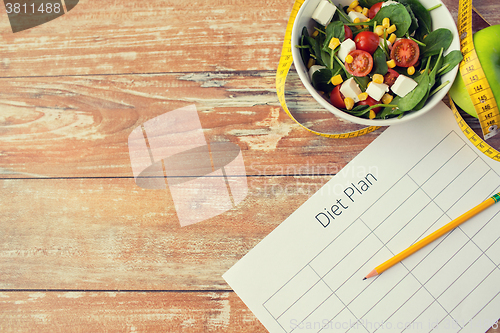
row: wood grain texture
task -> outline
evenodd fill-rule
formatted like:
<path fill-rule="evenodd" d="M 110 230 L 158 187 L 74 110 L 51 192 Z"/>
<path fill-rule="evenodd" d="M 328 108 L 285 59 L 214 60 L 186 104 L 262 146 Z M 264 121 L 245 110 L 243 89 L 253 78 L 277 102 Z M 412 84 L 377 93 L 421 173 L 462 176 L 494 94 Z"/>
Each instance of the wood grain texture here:
<path fill-rule="evenodd" d="M 4 5 L 0 8 L 0 215 L 0 332 L 80 332 L 84 331 L 125 332 L 265 332 L 264 328 L 220 276 L 278 225 L 379 135 L 384 129 L 355 139 L 335 140 L 319 137 L 305 131 L 287 117 L 281 109 L 275 92 L 275 75 L 287 22 L 294 1 L 211 0 L 207 1 L 157 1 L 80 0 L 79 5 L 67 14 L 46 24 L 15 34 L 11 33 Z M 242 149 L 250 194 L 235 209 L 190 227 L 180 228 L 169 190 L 147 190 L 139 188 L 132 177 L 127 139 L 132 130 L 158 115 L 195 103 L 207 142 L 233 142 Z M 299 121 L 316 130 L 344 132 L 359 127 L 333 117 L 322 109 L 307 95 L 295 72 L 291 70 L 286 87 L 288 104 Z M 475 0 L 474 5 L 491 24 L 500 24 L 500 9 L 496 0 Z M 456 18 L 458 0 L 444 0 L 445 4 Z M 500 139 L 493 143 L 500 148 Z"/>
<path fill-rule="evenodd" d="M 25 292 L 0 292 L 0 331 L 5 332 L 165 332 L 267 332 L 264 328 L 234 292 L 204 292 L 190 293 L 154 292 L 99 292 L 91 291 L 61 292 L 27 291 Z"/>
<path fill-rule="evenodd" d="M 140 73 L 189 72 L 250 70 L 267 70 L 275 68 L 279 59 L 284 31 L 293 2 L 283 0 L 262 2 L 246 0 L 185 1 L 129 1 L 107 0 L 94 1 L 80 0 L 78 6 L 63 16 L 36 28 L 13 34 L 7 20 L 0 20 L 0 32 L 3 37 L 2 44 L 10 46 L 2 52 L 0 63 L 0 76 L 5 77 Z M 5 9 L 2 5 L 0 15 L 6 18 Z"/>
<path fill-rule="evenodd" d="M 334 174 L 376 137 L 381 131 L 350 140 L 332 140 L 314 135 L 299 127 L 281 109 L 275 91 L 275 73 L 271 71 L 259 72 L 216 72 L 148 75 L 94 76 L 0 79 L 3 90 L 0 100 L 2 111 L 0 115 L 0 177 L 123 177 L 132 175 L 127 140 L 132 130 L 154 117 L 187 105 L 196 104 L 207 142 L 233 142 L 242 149 L 248 175 L 277 174 L 295 174 L 298 169 L 309 174 L 316 173 L 310 168 L 320 168 Z M 296 74 L 291 74 L 287 86 L 288 100 L 299 121 L 314 129 L 327 131 L 336 128 L 340 133 L 361 127 L 334 117 L 308 96 Z"/>
<path fill-rule="evenodd" d="M 169 190 L 146 190 L 138 188 L 132 179 L 15 179 L 1 181 L 2 212 L 0 242 L 0 289 L 34 289 L 178 290 L 229 289 L 221 275 L 226 271 L 331 178 L 327 176 L 291 176 L 287 177 L 248 177 L 249 194 L 246 199 L 234 209 L 198 224 L 181 229 Z"/>

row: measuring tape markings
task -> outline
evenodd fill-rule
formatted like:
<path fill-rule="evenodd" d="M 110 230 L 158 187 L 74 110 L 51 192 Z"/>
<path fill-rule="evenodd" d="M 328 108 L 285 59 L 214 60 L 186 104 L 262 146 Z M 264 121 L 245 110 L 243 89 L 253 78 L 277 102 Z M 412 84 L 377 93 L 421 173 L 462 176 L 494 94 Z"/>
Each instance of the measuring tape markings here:
<path fill-rule="evenodd" d="M 460 47 L 464 58 L 459 67 L 466 88 L 476 111 L 481 127 L 484 139 L 481 139 L 471 128 L 462 117 L 449 95 L 450 105 L 460 128 L 469 141 L 473 144 L 483 153 L 496 161 L 500 161 L 500 153 L 483 140 L 485 140 L 492 137 L 499 132 L 500 116 L 499 110 L 490 86 L 487 80 L 474 47 L 472 29 L 472 0 L 460 0 L 458 11 L 458 24 L 457 26 L 460 38 Z"/>
<path fill-rule="evenodd" d="M 295 19 L 300 8 L 304 2 L 304 0 L 295 0 L 287 26 L 280 60 L 276 76 L 276 88 L 279 101 L 283 109 L 291 119 L 303 128 L 317 135 L 330 138 L 336 138 L 340 139 L 345 138 L 351 138 L 361 136 L 374 131 L 381 127 L 378 126 L 371 126 L 358 130 L 340 134 L 324 133 L 310 129 L 299 122 L 293 117 L 286 104 L 285 95 L 285 85 L 287 76 L 290 68 L 293 62 L 292 52 L 291 35 Z"/>
<path fill-rule="evenodd" d="M 473 145 L 483 153 L 487 156 L 491 158 L 496 161 L 500 161 L 500 152 L 495 149 L 483 140 L 480 136 L 476 134 L 466 122 L 463 118 L 453 102 L 450 96 L 448 94 L 451 108 L 455 116 L 457 123 L 464 134 Z"/>
<path fill-rule="evenodd" d="M 482 68 L 474 46 L 474 41 L 472 31 L 472 0 L 460 0 L 458 11 L 458 31 L 460 38 L 460 48 L 464 57 L 459 68 L 466 87 L 475 109 L 483 132 L 483 136 L 485 140 L 490 138 L 499 133 L 500 115 L 496 101 L 490 86 Z"/>

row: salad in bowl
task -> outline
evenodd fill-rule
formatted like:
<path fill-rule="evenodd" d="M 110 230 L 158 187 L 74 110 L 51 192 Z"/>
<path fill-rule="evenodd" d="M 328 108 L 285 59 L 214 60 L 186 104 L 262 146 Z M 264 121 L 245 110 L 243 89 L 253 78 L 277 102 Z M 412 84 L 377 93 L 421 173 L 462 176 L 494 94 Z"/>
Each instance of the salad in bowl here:
<path fill-rule="evenodd" d="M 306 0 L 299 11 L 292 29 L 292 53 L 295 67 L 304 86 L 322 106 L 336 115 L 353 122 L 368 125 L 389 125 L 414 118 L 428 111 L 446 95 L 457 74 L 459 63 L 462 59 L 457 28 L 451 14 L 439 0 Z"/>

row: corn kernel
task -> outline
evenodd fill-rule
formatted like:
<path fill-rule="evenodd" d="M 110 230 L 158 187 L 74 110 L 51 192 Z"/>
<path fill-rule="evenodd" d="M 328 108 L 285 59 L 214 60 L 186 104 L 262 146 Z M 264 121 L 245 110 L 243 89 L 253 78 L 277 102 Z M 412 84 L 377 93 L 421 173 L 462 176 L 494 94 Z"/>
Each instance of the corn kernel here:
<path fill-rule="evenodd" d="M 391 61 L 387 61 L 387 66 L 390 68 L 394 68 L 396 65 L 395 60 L 393 59 L 389 60 Z"/>
<path fill-rule="evenodd" d="M 389 36 L 388 40 L 391 44 L 395 44 L 394 43 L 396 40 L 397 36 L 393 33 Z"/>
<path fill-rule="evenodd" d="M 345 59 L 345 63 L 348 63 L 349 64 L 353 62 L 353 57 L 349 54 L 348 54 Z"/>
<path fill-rule="evenodd" d="M 386 17 L 386 19 L 385 17 L 382 21 L 382 26 L 387 29 L 390 27 L 390 19 Z"/>
<path fill-rule="evenodd" d="M 360 23 L 361 22 L 360 18 L 356 17 L 355 19 L 354 17 L 353 23 Z"/>
<path fill-rule="evenodd" d="M 348 14 L 353 11 L 354 11 L 354 9 L 349 7 L 349 8 L 346 9 L 346 13 Z"/>
<path fill-rule="evenodd" d="M 368 17 L 369 13 L 369 9 L 365 7 L 364 7 L 362 11 L 362 13 L 363 15 Z"/>
<path fill-rule="evenodd" d="M 363 8 L 362 7 L 358 5 L 359 6 L 357 6 L 353 9 L 357 12 L 362 13 Z"/>
<path fill-rule="evenodd" d="M 338 85 L 342 83 L 343 81 L 342 76 L 339 74 L 331 78 L 330 82 L 334 85 Z"/>
<path fill-rule="evenodd" d="M 309 69 L 315 64 L 315 59 L 313 58 L 309 58 L 307 66 L 308 70 Z"/>
<path fill-rule="evenodd" d="M 387 94 L 384 94 L 381 100 L 383 104 L 390 104 L 392 102 L 393 98 L 394 97 L 390 94 L 386 93 Z"/>
<path fill-rule="evenodd" d="M 317 37 L 319 35 L 319 31 L 317 30 L 315 30 L 311 35 L 311 37 Z"/>
<path fill-rule="evenodd" d="M 369 113 L 369 119 L 374 119 L 376 117 L 376 113 L 372 110 L 370 110 Z"/>
<path fill-rule="evenodd" d="M 382 25 L 378 25 L 377 27 L 376 25 L 374 32 L 379 36 L 383 36 L 384 32 L 384 27 Z"/>
<path fill-rule="evenodd" d="M 396 31 L 397 29 L 395 25 L 393 24 L 388 28 L 387 29 L 387 33 L 390 34 Z"/>
<path fill-rule="evenodd" d="M 340 45 L 340 40 L 338 38 L 332 37 L 330 41 L 328 47 L 329 45 L 329 48 L 333 50 L 338 46 Z"/>
<path fill-rule="evenodd" d="M 383 83 L 384 79 L 384 76 L 380 74 L 374 74 L 373 77 L 373 82 L 378 83 L 378 84 Z"/>
<path fill-rule="evenodd" d="M 347 98 L 344 98 L 344 102 L 346 106 L 347 111 L 348 110 L 350 110 L 354 107 L 354 103 L 355 104 L 353 99 L 349 97 L 345 97 Z"/>
<path fill-rule="evenodd" d="M 349 6 L 349 8 L 353 9 L 359 5 L 359 4 L 358 0 L 354 0 Z"/>
<path fill-rule="evenodd" d="M 368 97 L 368 93 L 364 92 L 360 94 L 359 93 L 358 98 L 361 102 L 362 101 L 366 100 Z"/>
<path fill-rule="evenodd" d="M 408 75 L 412 75 L 415 74 L 415 70 L 414 66 L 411 66 L 407 68 L 407 71 Z"/>

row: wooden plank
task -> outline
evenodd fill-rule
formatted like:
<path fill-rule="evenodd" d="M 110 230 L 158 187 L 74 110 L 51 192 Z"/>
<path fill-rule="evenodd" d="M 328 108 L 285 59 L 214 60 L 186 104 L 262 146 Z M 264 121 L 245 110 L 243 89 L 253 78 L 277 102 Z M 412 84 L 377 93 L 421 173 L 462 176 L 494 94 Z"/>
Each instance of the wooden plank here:
<path fill-rule="evenodd" d="M 65 15 L 47 23 L 28 30 L 12 33 L 4 6 L 0 7 L 0 14 L 6 19 L 0 20 L 0 27 L 2 55 L 0 62 L 0 77 L 75 75 L 133 73 L 153 73 L 207 71 L 261 70 L 276 67 L 288 18 L 293 2 L 284 0 L 269 1 L 264 5 L 258 1 L 242 0 L 238 1 L 224 0 L 179 2 L 170 0 L 134 1 L 101 0 L 97 6 L 94 1 L 80 0 L 77 6 Z"/>
<path fill-rule="evenodd" d="M 315 174 L 318 168 L 331 174 L 337 172 L 379 134 L 381 130 L 356 139 L 341 140 L 319 137 L 299 127 L 281 109 L 275 91 L 275 73 L 271 71 L 257 72 L 160 74 L 156 75 L 91 76 L 39 78 L 0 79 L 0 84 L 3 88 L 0 103 L 0 177 L 128 177 L 132 175 L 128 150 L 128 137 L 134 129 L 152 118 L 184 106 L 195 104 L 208 142 L 233 142 L 241 148 L 248 173 L 253 175 L 272 174 L 296 174 L 299 169 L 301 174 Z M 289 105 L 300 121 L 317 130 L 344 132 L 361 127 L 334 117 L 308 96 L 296 73 L 291 73 L 287 84 Z"/>
<path fill-rule="evenodd" d="M 0 292 L 0 331 L 5 332 L 52 332 L 56 331 L 67 332 L 160 332 L 254 332 L 268 332 L 234 292 L 131 292 L 63 291 L 32 291 Z M 496 325 L 486 333 L 499 333 L 500 329 Z"/>
<path fill-rule="evenodd" d="M 268 332 L 234 292 L 97 292 L 93 291 L 63 292 L 29 291 L 25 292 L 0 292 L 0 331 L 7 332 L 148 332 Z"/>
<path fill-rule="evenodd" d="M 102 0 L 97 7 L 93 1 L 81 0 L 75 8 L 63 16 L 45 24 L 22 32 L 12 33 L 8 19 L 0 20 L 2 57 L 0 61 L 0 77 L 75 75 L 133 73 L 161 73 L 202 71 L 267 70 L 276 68 L 280 53 L 285 30 L 293 1 L 269 1 L 264 5 L 257 1 L 244 0 L 238 1 L 192 1 L 179 5 L 174 1 L 132 1 Z M 498 24 L 499 20 L 496 14 L 497 2 L 490 0 L 474 4 L 491 24 Z M 456 18 L 457 1 L 447 0 L 444 2 Z M 3 5 L 0 9 L 1 16 L 7 18 Z"/>
<path fill-rule="evenodd" d="M 278 177 L 249 177 L 247 181 L 249 190 L 247 197 L 235 208 L 198 224 L 181 228 L 170 193 L 164 190 L 147 190 L 136 187 L 133 179 L 12 179 L 0 181 L 0 196 L 2 200 L 2 218 L 0 222 L 0 270 L 2 274 L 0 289 L 110 289 L 117 290 L 144 289 L 177 290 L 225 289 L 230 288 L 220 276 L 321 187 L 330 177 Z"/>

